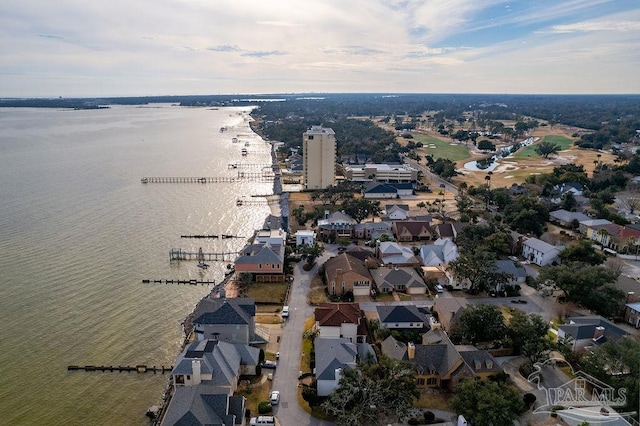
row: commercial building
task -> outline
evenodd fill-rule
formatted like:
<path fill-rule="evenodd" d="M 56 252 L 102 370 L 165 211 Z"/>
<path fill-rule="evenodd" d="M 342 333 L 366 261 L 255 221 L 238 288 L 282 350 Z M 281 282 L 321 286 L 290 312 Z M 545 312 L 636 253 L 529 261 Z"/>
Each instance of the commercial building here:
<path fill-rule="evenodd" d="M 304 186 L 307 190 L 323 189 L 335 184 L 335 167 L 336 145 L 335 133 L 332 129 L 319 126 L 313 126 L 303 134 L 303 164 Z"/>
<path fill-rule="evenodd" d="M 367 164 L 363 165 L 348 165 L 344 167 L 346 180 L 366 182 L 370 181 L 381 182 L 395 182 L 399 183 L 406 182 L 416 182 L 418 177 L 418 170 L 403 164 Z"/>

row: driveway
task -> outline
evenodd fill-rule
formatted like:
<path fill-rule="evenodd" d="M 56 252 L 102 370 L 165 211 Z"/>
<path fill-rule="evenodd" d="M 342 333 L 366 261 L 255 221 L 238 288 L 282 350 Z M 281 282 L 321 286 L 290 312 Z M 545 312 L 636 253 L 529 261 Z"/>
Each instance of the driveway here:
<path fill-rule="evenodd" d="M 313 418 L 299 406 L 297 398 L 298 388 L 298 377 L 300 373 L 300 362 L 303 330 L 305 319 L 314 314 L 314 307 L 307 304 L 307 298 L 312 278 L 316 274 L 318 266 L 334 254 L 326 251 L 324 255 L 316 261 L 316 266 L 308 272 L 302 269 L 303 261 L 294 265 L 294 280 L 292 284 L 288 305 L 290 309 L 290 314 L 283 324 L 279 350 L 280 352 L 279 365 L 274 374 L 272 389 L 280 391 L 280 404 L 273 410 L 281 425 L 296 425 L 300 426 L 323 425 L 334 425 L 334 423 Z"/>

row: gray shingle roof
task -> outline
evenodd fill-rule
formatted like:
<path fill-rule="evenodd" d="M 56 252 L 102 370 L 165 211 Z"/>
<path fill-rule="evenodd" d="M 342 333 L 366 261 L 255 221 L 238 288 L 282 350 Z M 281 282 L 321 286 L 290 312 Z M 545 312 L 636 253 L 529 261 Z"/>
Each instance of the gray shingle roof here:
<path fill-rule="evenodd" d="M 209 324 L 237 324 L 248 325 L 252 323 L 251 317 L 255 316 L 255 301 L 251 298 L 208 298 L 201 301 L 196 308 L 194 315 L 194 323 Z"/>
<path fill-rule="evenodd" d="M 331 380 L 335 379 L 335 370 L 341 368 L 353 368 L 355 364 L 357 353 L 357 347 L 346 338 L 315 338 L 316 367 L 316 380 Z"/>
<path fill-rule="evenodd" d="M 425 315 L 414 305 L 405 306 L 405 305 L 394 306 L 390 305 L 378 305 L 376 309 L 381 323 L 384 323 L 425 322 Z"/>
<path fill-rule="evenodd" d="M 407 345 L 403 343 L 396 340 L 393 336 L 388 336 L 381 344 L 381 350 L 382 354 L 390 358 L 398 360 L 407 360 Z"/>

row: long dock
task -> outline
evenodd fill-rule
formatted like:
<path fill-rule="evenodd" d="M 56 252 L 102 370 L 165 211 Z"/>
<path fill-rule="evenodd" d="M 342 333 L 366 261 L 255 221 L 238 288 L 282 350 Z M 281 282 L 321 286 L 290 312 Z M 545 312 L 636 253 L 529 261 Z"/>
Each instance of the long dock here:
<path fill-rule="evenodd" d="M 131 372 L 144 373 L 148 372 L 159 373 L 171 372 L 173 370 L 173 366 L 167 366 L 169 367 L 162 366 L 158 367 L 154 366 L 141 365 L 131 366 L 98 366 L 88 365 L 84 366 L 70 365 L 67 368 L 68 371 L 77 371 L 82 370 L 88 372 L 92 371 L 113 372 Z"/>
<path fill-rule="evenodd" d="M 251 172 L 238 171 L 237 177 L 170 177 L 145 177 L 141 178 L 141 183 L 146 184 L 150 183 L 181 184 L 191 184 L 198 183 L 202 184 L 221 183 L 233 183 L 241 181 L 260 181 L 267 182 L 275 180 L 275 175 L 273 171 Z"/>
<path fill-rule="evenodd" d="M 141 283 L 148 284 L 177 284 L 200 285 L 214 285 L 217 283 L 214 281 L 198 280 L 194 279 L 186 280 L 162 279 L 143 279 Z"/>
<path fill-rule="evenodd" d="M 194 260 L 217 261 L 234 262 L 239 253 L 240 252 L 215 252 L 211 253 L 203 252 L 193 252 L 185 251 L 179 248 L 171 248 L 169 255 L 171 261 Z"/>
<path fill-rule="evenodd" d="M 181 238 L 185 238 L 204 239 L 226 239 L 239 238 L 243 238 L 243 237 L 232 235 L 223 234 L 219 235 L 211 234 L 213 235 L 181 235 Z"/>
<path fill-rule="evenodd" d="M 239 170 L 248 169 L 257 169 L 270 170 L 274 170 L 278 168 L 278 166 L 274 164 L 264 163 L 250 163 L 236 162 L 234 163 L 229 163 L 228 166 L 229 169 L 241 169 Z"/>

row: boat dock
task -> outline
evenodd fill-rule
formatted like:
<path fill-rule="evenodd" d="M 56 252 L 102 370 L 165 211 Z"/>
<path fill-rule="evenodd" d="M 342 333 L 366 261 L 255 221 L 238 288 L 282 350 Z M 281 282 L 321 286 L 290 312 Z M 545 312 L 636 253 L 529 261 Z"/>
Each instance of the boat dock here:
<path fill-rule="evenodd" d="M 170 373 L 173 369 L 173 366 L 167 366 L 169 367 L 162 366 L 158 367 L 154 366 L 141 365 L 131 366 L 98 366 L 88 365 L 84 366 L 70 365 L 67 367 L 68 371 L 75 371 L 82 370 L 88 372 L 92 371 L 113 372 L 135 372 L 140 373 L 153 372 L 154 374 L 159 372 L 163 374 L 166 372 Z"/>
<path fill-rule="evenodd" d="M 236 177 L 231 176 L 225 177 L 143 177 L 140 182 L 144 184 L 151 183 L 172 183 L 187 184 L 199 183 L 203 184 L 218 183 L 234 183 L 240 181 L 273 181 L 275 178 L 273 171 L 254 172 L 243 172 L 239 171 Z"/>
<path fill-rule="evenodd" d="M 217 283 L 214 281 L 209 281 L 192 279 L 188 280 L 160 279 L 143 279 L 141 283 L 149 284 L 153 283 L 154 284 L 177 284 L 200 285 L 211 285 L 211 284 L 215 285 Z"/>
<path fill-rule="evenodd" d="M 185 251 L 179 248 L 172 248 L 169 253 L 170 261 L 196 260 L 217 261 L 234 262 L 239 253 L 240 252 L 219 252 L 211 253 L 196 251 L 198 252 L 193 252 Z"/>
<path fill-rule="evenodd" d="M 237 162 L 228 164 L 228 169 L 254 169 L 273 170 L 279 167 L 276 165 L 265 163 L 247 163 Z"/>
<path fill-rule="evenodd" d="M 254 198 L 249 199 L 245 198 L 238 198 L 236 201 L 236 205 L 239 206 L 261 206 L 277 204 L 279 203 L 279 200 L 270 200 Z"/>
<path fill-rule="evenodd" d="M 181 235 L 181 238 L 185 238 L 204 239 L 219 239 L 217 238 L 223 239 L 242 238 L 244 238 L 239 236 L 233 235 L 222 234 L 220 235 Z"/>

